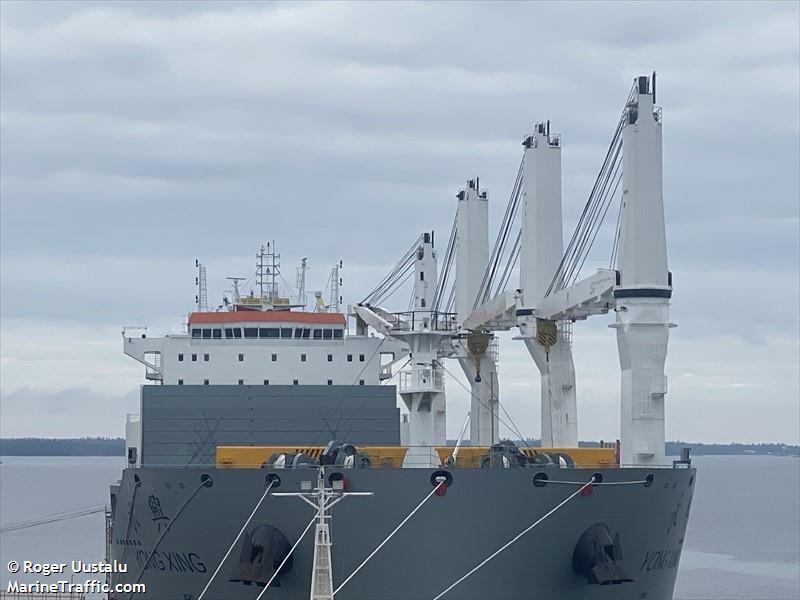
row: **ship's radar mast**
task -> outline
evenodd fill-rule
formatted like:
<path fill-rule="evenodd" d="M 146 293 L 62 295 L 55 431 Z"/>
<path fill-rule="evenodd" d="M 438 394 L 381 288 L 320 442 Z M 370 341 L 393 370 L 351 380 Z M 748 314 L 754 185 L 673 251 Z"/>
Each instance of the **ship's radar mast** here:
<path fill-rule="evenodd" d="M 195 279 L 195 283 L 197 288 L 197 293 L 195 298 L 199 313 L 208 311 L 207 292 L 207 282 L 206 267 L 196 258 L 195 264 L 197 271 L 197 275 Z"/>

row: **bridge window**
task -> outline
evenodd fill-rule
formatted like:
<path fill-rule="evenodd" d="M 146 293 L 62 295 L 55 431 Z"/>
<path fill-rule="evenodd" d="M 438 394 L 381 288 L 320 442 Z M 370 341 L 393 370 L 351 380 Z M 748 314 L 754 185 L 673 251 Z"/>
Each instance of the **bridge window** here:
<path fill-rule="evenodd" d="M 322 339 L 322 330 L 320 329 L 314 329 L 313 332 L 313 338 L 316 339 Z"/>
<path fill-rule="evenodd" d="M 343 337 L 343 330 L 341 329 L 334 329 L 333 332 L 333 338 L 336 339 L 342 339 Z"/>
<path fill-rule="evenodd" d="M 182 354 L 178 354 L 177 359 L 179 362 L 183 362 L 184 360 L 184 355 Z"/>
<path fill-rule="evenodd" d="M 259 338 L 278 338 L 280 334 L 278 328 L 259 328 Z"/>
<path fill-rule="evenodd" d="M 211 329 L 209 328 L 207 329 L 203 329 L 202 332 L 202 338 L 205 339 L 211 339 L 212 335 Z"/>
<path fill-rule="evenodd" d="M 197 328 L 193 328 L 191 332 L 192 338 L 195 339 L 201 338 L 202 332 L 202 330 Z"/>
<path fill-rule="evenodd" d="M 291 338 L 292 336 L 292 328 L 280 328 L 281 338 Z"/>
<path fill-rule="evenodd" d="M 332 339 L 333 335 L 333 331 L 330 329 L 324 329 L 323 332 L 323 338 L 326 339 Z"/>
<path fill-rule="evenodd" d="M 241 328 L 225 328 L 225 337 L 230 339 L 233 338 L 242 338 L 242 333 Z"/>
<path fill-rule="evenodd" d="M 244 329 L 244 337 L 247 338 L 258 338 L 259 335 L 258 328 L 246 327 Z"/>
<path fill-rule="evenodd" d="M 222 339 L 222 329 L 218 329 L 214 328 L 212 334 L 213 332 L 213 339 Z"/>
<path fill-rule="evenodd" d="M 295 328 L 294 333 L 294 337 L 297 338 L 302 338 L 303 329 L 301 328 Z"/>
<path fill-rule="evenodd" d="M 308 339 L 310 336 L 311 329 L 309 328 L 304 328 L 303 331 L 303 339 Z"/>

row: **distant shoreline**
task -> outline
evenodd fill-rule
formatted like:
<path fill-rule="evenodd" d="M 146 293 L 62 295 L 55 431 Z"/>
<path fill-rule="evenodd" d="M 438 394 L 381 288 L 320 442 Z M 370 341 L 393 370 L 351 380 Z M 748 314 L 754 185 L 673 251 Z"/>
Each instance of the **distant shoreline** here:
<path fill-rule="evenodd" d="M 125 440 L 121 438 L 0 438 L 0 456 L 125 456 Z"/>
<path fill-rule="evenodd" d="M 0 438 L 0 456 L 125 456 L 125 440 L 121 438 Z M 708 444 L 697 442 L 667 441 L 667 456 L 678 456 L 682 447 L 691 447 L 693 456 L 710 455 L 756 455 L 795 456 L 800 455 L 800 446 L 777 443 L 743 444 L 736 443 L 724 444 Z M 531 446 L 540 446 L 540 441 L 536 439 L 525 442 Z M 597 446 L 599 442 L 580 442 L 580 446 Z"/>

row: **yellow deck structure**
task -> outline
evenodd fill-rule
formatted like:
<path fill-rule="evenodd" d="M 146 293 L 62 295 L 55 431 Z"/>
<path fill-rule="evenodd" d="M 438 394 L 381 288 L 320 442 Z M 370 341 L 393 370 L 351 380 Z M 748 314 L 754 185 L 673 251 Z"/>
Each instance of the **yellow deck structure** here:
<path fill-rule="evenodd" d="M 325 447 L 321 446 L 217 446 L 216 451 L 216 466 L 222 468 L 261 468 L 273 454 L 302 452 L 313 458 L 319 458 Z M 524 448 L 520 450 L 529 457 L 542 453 L 552 454 L 560 453 L 569 455 L 578 467 L 612 467 L 618 465 L 615 447 L 603 447 L 601 448 Z M 401 468 L 408 448 L 400 446 L 366 446 L 358 448 L 359 453 L 369 457 L 373 468 Z M 458 453 L 455 468 L 480 468 L 480 459 L 489 453 L 489 447 L 460 447 Z M 454 447 L 437 447 L 436 451 L 442 464 L 446 464 L 447 460 L 453 453 Z"/>

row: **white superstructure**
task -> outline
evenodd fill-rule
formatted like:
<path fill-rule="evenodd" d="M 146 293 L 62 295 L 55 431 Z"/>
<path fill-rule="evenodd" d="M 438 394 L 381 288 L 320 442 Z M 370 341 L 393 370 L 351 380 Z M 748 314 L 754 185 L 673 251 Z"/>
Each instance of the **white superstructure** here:
<path fill-rule="evenodd" d="M 148 367 L 147 378 L 168 385 L 379 385 L 381 337 L 346 336 L 346 317 L 339 313 L 313 313 L 293 311 L 267 311 L 233 310 L 229 311 L 193 313 L 188 318 L 188 333 L 158 337 L 124 337 L 124 352 Z"/>

